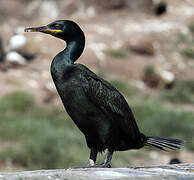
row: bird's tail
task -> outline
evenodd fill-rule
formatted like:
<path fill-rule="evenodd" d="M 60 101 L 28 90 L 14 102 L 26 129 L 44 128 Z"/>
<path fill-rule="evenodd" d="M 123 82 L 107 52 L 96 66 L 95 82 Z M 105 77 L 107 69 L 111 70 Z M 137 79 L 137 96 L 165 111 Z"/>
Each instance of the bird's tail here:
<path fill-rule="evenodd" d="M 155 147 L 165 151 L 172 150 L 176 150 L 181 148 L 181 147 L 184 143 L 184 141 L 179 139 L 166 138 L 158 137 L 147 137 L 147 139 L 145 143 L 145 145 Z"/>

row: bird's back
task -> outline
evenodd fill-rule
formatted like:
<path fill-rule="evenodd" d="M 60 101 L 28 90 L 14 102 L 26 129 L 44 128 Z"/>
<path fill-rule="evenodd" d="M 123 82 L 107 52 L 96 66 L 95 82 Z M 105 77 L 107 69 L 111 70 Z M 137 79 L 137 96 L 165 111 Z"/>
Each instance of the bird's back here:
<path fill-rule="evenodd" d="M 91 71 L 86 67 L 80 64 L 78 64 L 79 68 L 84 72 L 85 72 L 84 77 L 84 89 L 91 102 L 103 112 L 109 120 L 109 122 L 115 126 L 116 127 L 116 131 L 119 131 L 118 136 L 119 134 L 119 140 L 118 144 L 120 144 L 119 150 L 135 149 L 144 146 L 145 136 L 141 133 L 140 132 L 135 120 L 134 116 L 127 102 L 121 93 L 113 86 L 107 81 L 99 77 L 94 73 Z"/>

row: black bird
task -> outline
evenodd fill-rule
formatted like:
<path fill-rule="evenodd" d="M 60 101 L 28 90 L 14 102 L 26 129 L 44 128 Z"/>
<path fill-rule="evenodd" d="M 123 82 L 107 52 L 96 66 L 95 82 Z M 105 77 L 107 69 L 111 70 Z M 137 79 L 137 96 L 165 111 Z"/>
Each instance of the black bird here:
<path fill-rule="evenodd" d="M 161 3 L 157 4 L 154 11 L 155 11 L 155 15 L 160 16 L 167 12 L 167 6 L 166 2 L 159 2 Z"/>
<path fill-rule="evenodd" d="M 177 158 L 172 158 L 169 163 L 170 164 L 178 164 L 183 163 Z"/>
<path fill-rule="evenodd" d="M 97 158 L 97 153 L 108 149 L 104 162 L 101 166 L 104 167 L 109 167 L 112 157 L 114 151 L 122 151 L 141 148 L 145 146 L 152 146 L 164 150 L 172 149 L 173 150 L 179 149 L 183 142 L 182 140 L 157 137 L 149 137 L 140 132 L 137 125 L 133 114 L 127 102 L 121 93 L 107 81 L 99 77 L 85 66 L 74 62 L 78 59 L 84 50 L 85 42 L 85 37 L 83 32 L 79 26 L 75 22 L 67 20 L 58 20 L 45 26 L 28 28 L 25 29 L 26 32 L 41 32 L 50 34 L 67 42 L 67 44 L 65 49 L 57 54 L 54 58 L 51 65 L 51 74 L 56 87 L 67 112 L 77 126 L 85 136 L 87 144 L 91 151 L 90 152 L 89 166 L 94 166 Z"/>

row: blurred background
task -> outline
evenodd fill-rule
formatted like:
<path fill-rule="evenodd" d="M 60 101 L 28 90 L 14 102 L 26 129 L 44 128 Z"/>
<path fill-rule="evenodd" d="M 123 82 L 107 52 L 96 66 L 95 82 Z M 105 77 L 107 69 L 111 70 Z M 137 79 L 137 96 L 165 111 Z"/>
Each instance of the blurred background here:
<path fill-rule="evenodd" d="M 193 139 L 194 133 L 194 59 L 194 0 L 108 0 L 32 0 L 0 0 L 0 6 L 0 116 L 0 171 L 11 171 L 56 168 L 63 168 L 87 165 L 88 161 L 89 150 L 86 145 L 84 137 L 74 124 L 65 111 L 51 79 L 49 67 L 53 57 L 66 46 L 63 42 L 51 36 L 39 33 L 23 33 L 24 27 L 45 25 L 57 19 L 70 19 L 76 21 L 82 28 L 86 36 L 86 48 L 78 62 L 84 64 L 100 76 L 108 80 L 124 94 L 134 113 L 140 128 L 146 135 L 160 136 L 185 139 L 186 143 L 182 151 L 169 153 L 146 148 L 136 151 L 116 152 L 112 162 L 113 167 L 121 167 L 162 164 L 167 164 L 173 158 L 179 158 L 181 162 L 193 162 L 194 143 Z M 104 154 L 100 154 L 98 164 L 102 161 Z"/>

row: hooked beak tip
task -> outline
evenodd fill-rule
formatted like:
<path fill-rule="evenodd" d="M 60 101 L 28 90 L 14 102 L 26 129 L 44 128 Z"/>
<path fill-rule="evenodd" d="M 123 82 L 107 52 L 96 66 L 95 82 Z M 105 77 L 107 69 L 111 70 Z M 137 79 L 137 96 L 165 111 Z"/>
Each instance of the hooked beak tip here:
<path fill-rule="evenodd" d="M 25 28 L 24 31 L 25 32 L 30 32 L 29 28 Z"/>
<path fill-rule="evenodd" d="M 24 32 L 35 32 L 35 29 L 31 28 L 26 28 L 25 27 Z"/>
<path fill-rule="evenodd" d="M 45 30 L 45 27 L 28 27 L 30 28 L 26 28 L 25 27 L 24 32 L 41 32 Z"/>

